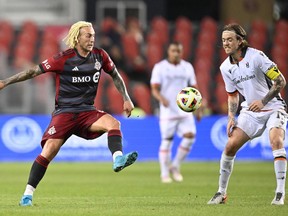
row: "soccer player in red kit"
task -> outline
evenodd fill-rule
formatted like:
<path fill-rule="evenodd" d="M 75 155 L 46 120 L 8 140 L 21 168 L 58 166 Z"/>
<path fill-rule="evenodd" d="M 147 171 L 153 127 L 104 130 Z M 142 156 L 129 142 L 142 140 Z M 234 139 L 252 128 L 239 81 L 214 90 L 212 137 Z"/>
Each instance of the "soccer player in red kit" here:
<path fill-rule="evenodd" d="M 124 83 L 113 62 L 104 50 L 94 47 L 95 33 L 94 29 L 91 23 L 83 21 L 79 21 L 72 25 L 67 36 L 64 39 L 69 47 L 69 49 L 43 61 L 42 63 L 32 68 L 23 71 L 6 79 L 0 81 L 0 90 L 11 84 L 33 78 L 46 72 L 56 72 L 56 88 L 55 107 L 50 124 L 44 134 L 41 141 L 42 151 L 32 165 L 27 185 L 23 195 L 20 201 L 20 206 L 31 206 L 34 191 L 44 175 L 49 164 L 57 154 L 61 147 L 69 137 L 73 134 L 86 139 L 93 139 L 98 137 L 107 132 L 108 134 L 108 145 L 113 157 L 113 170 L 117 172 L 134 163 L 138 156 L 137 152 L 133 152 L 123 155 L 122 150 L 122 139 L 120 127 L 120 123 L 108 113 L 98 110 L 94 107 L 94 102 L 101 73 L 103 71 L 107 73 L 111 76 L 116 87 L 123 97 L 124 103 L 123 108 L 127 116 L 130 116 L 134 106 L 129 96 Z"/>

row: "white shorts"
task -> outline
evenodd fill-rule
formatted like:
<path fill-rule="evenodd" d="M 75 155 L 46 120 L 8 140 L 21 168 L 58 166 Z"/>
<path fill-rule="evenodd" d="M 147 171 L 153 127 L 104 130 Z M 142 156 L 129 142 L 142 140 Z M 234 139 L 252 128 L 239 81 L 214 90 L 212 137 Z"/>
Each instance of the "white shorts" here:
<path fill-rule="evenodd" d="M 272 128 L 282 128 L 286 133 L 286 128 L 288 116 L 286 112 L 282 109 L 263 112 L 254 112 L 243 109 L 245 110 L 241 110 L 240 115 L 239 115 L 237 120 L 236 127 L 240 128 L 241 129 L 252 139 L 256 137 L 261 136 L 266 128 L 269 130 Z"/>
<path fill-rule="evenodd" d="M 186 133 L 192 132 L 195 136 L 196 132 L 196 127 L 194 117 L 191 113 L 191 116 L 186 117 L 184 118 L 174 119 L 170 119 L 160 120 L 159 124 L 160 126 L 160 130 L 162 139 L 169 139 L 173 138 L 174 135 L 176 132 L 179 137 L 184 137 L 182 136 Z"/>

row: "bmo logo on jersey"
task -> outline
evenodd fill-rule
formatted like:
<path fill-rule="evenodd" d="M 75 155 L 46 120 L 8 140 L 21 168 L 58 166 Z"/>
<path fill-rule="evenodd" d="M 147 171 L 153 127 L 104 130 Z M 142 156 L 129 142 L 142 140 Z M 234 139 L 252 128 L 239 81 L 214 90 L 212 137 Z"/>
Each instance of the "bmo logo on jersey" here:
<path fill-rule="evenodd" d="M 88 76 L 76 76 L 78 77 L 73 76 L 72 79 L 72 83 L 87 83 L 93 81 L 94 83 L 98 83 L 100 76 L 100 72 L 96 72 L 93 76 L 94 77 Z"/>

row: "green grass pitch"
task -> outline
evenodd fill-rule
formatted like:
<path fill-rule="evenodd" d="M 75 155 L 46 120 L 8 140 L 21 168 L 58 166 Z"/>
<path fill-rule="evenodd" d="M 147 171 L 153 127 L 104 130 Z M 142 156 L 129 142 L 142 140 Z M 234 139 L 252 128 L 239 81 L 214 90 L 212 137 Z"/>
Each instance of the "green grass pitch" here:
<path fill-rule="evenodd" d="M 206 204 L 218 188 L 218 174 L 219 166 L 218 162 L 185 162 L 182 167 L 184 183 L 160 184 L 158 162 L 138 162 L 130 167 L 125 169 L 118 173 L 112 172 L 112 163 L 77 163 L 66 163 L 54 162 L 50 164 L 45 176 L 34 194 L 33 207 L 19 207 L 18 203 L 25 187 L 31 163 L 0 163 L 0 215 L 7 216 L 35 216 L 69 216 L 89 216 L 93 215 L 106 216 L 161 216 L 195 216 L 210 215 L 257 216 L 288 215 L 288 201 L 282 206 L 271 206 L 270 203 L 274 196 L 275 182 L 273 162 L 242 162 L 236 161 L 228 192 L 228 202 L 224 205 L 211 206 Z"/>

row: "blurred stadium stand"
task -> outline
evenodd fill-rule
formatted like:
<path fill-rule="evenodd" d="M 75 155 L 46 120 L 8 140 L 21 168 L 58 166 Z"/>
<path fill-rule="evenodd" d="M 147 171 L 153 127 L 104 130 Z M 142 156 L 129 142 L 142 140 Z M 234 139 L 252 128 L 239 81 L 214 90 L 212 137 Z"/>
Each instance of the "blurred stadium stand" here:
<path fill-rule="evenodd" d="M 219 68 L 220 64 L 226 57 L 221 45 L 221 32 L 224 22 L 218 21 L 209 16 L 204 16 L 200 21 L 193 21 L 184 16 L 179 16 L 173 21 L 169 20 L 162 16 L 154 16 L 150 21 L 143 15 L 131 18 L 122 13 L 121 18 L 106 16 L 104 12 L 96 15 L 102 19 L 95 22 L 96 36 L 96 45 L 105 49 L 110 55 L 122 75 L 135 105 L 143 110 L 149 115 L 157 113 L 157 104 L 151 96 L 149 82 L 152 69 L 155 63 L 166 57 L 167 44 L 173 40 L 177 40 L 184 44 L 184 58 L 192 63 L 195 69 L 200 90 L 202 94 L 208 101 L 207 113 L 227 113 L 227 97 Z M 65 49 L 62 40 L 73 22 L 84 18 L 81 13 L 74 17 L 69 15 L 75 6 L 84 7 L 79 1 L 73 0 L 74 5 L 65 9 L 60 7 L 60 14 L 66 11 L 67 19 L 64 23 L 65 12 L 56 24 L 52 24 L 50 12 L 54 10 L 56 6 L 63 5 L 68 1 L 52 1 L 48 3 L 44 0 L 39 1 L 37 18 L 45 10 L 45 14 L 39 19 L 32 18 L 36 14 L 31 12 L 31 19 L 25 19 L 21 16 L 13 17 L 15 13 L 11 7 L 21 8 L 16 3 L 22 4 L 20 0 L 10 0 L 5 7 L 0 9 L 1 13 L 6 10 L 0 17 L 0 80 L 41 61 L 59 51 Z M 0 95 L 0 112 L 5 113 L 52 113 L 54 102 L 54 84 L 53 75 L 48 73 L 25 83 L 14 85 L 4 90 Z M 244 26 L 248 33 L 248 39 L 252 46 L 262 50 L 277 63 L 284 76 L 288 79 L 288 20 L 281 19 L 274 23 L 268 24 L 256 18 L 251 23 Z M 113 85 L 111 78 L 104 73 L 100 81 L 95 106 L 100 109 L 116 114 L 122 114 L 122 98 Z M 137 3 L 126 7 L 130 10 L 142 11 L 137 7 L 141 7 L 142 1 L 136 1 Z M 98 1 L 102 8 L 109 8 L 112 1 Z M 282 92 L 287 101 L 287 88 Z M 117 10 L 123 10 L 120 6 L 116 5 Z M 28 5 L 35 1 L 29 0 Z"/>

